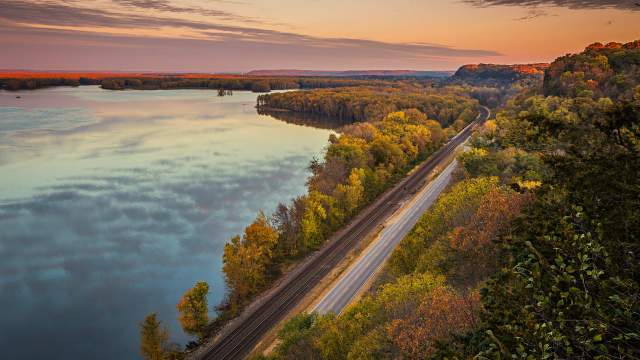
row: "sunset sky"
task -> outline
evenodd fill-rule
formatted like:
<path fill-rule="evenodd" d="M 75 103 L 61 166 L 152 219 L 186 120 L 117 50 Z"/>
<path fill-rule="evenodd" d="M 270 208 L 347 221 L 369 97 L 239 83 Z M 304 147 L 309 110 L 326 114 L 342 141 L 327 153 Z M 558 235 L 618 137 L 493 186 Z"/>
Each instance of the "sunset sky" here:
<path fill-rule="evenodd" d="M 505 63 L 546 62 L 566 53 L 580 50 L 592 42 L 629 41 L 640 38 L 640 8 L 635 1 L 616 0 L 393 0 L 151 0 L 0 0 L 0 69 L 130 71 L 238 72 L 256 69 L 313 69 L 324 70 L 379 69 L 452 70 L 463 64 L 480 62 Z"/>

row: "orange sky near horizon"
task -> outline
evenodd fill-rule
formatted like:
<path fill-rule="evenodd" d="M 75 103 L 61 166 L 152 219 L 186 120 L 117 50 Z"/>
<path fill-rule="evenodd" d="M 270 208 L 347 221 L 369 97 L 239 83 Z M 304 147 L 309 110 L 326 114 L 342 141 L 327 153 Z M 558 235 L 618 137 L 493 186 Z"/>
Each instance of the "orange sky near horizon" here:
<path fill-rule="evenodd" d="M 459 1 L 434 1 L 396 0 L 391 8 L 387 2 L 330 0 L 316 1 L 310 3 L 291 0 L 276 0 L 279 5 L 263 6 L 259 12 L 276 21 L 285 21 L 311 35 L 325 37 L 345 37 L 366 38 L 388 42 L 420 42 L 440 44 L 458 48 L 477 48 L 493 50 L 505 54 L 504 61 L 512 58 L 514 62 L 531 61 L 547 61 L 565 53 L 579 51 L 594 41 L 602 42 L 615 41 L 626 42 L 640 38 L 640 12 L 626 11 L 611 9 L 593 9 L 579 10 L 552 6 L 537 8 L 548 13 L 531 19 L 521 19 L 529 14 L 530 8 L 522 7 L 502 6 L 482 8 L 472 7 Z M 303 17 L 304 12 L 314 13 L 312 18 Z M 362 12 L 366 7 L 366 15 Z"/>
<path fill-rule="evenodd" d="M 640 5 L 636 11 L 632 2 L 604 0 L 594 9 L 595 0 L 484 0 L 482 6 L 473 5 L 474 0 L 435 1 L 397 0 L 393 2 L 365 0 L 269 0 L 225 0 L 207 1 L 185 0 L 91 0 L 80 2 L 26 0 L 0 0 L 0 32 L 9 35 L 0 37 L 0 43 L 9 55 L 0 59 L 0 69 L 152 71 L 245 71 L 253 69 L 286 68 L 334 70 L 383 68 L 388 69 L 451 70 L 463 64 L 474 62 L 511 63 L 547 62 L 566 53 L 579 51 L 592 42 L 629 41 L 640 38 Z M 520 6 L 528 1 L 538 4 L 534 6 Z M 512 4 L 490 6 L 492 2 Z"/>

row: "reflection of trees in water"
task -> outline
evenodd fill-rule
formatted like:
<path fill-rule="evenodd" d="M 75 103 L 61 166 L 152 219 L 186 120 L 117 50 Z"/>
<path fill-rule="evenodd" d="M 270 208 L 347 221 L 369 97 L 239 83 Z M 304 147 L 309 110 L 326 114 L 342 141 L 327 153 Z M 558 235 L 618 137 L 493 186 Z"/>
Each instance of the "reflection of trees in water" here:
<path fill-rule="evenodd" d="M 218 90 L 218 96 L 221 97 L 227 96 L 231 96 L 233 95 L 233 91 L 228 89 L 221 88 L 219 89 Z"/>
<path fill-rule="evenodd" d="M 352 122 L 335 118 L 312 114 L 299 113 L 294 111 L 274 109 L 270 109 L 262 107 L 258 107 L 258 114 L 270 116 L 282 121 L 298 125 L 314 127 L 314 128 L 336 130 L 344 126 L 352 123 Z"/>

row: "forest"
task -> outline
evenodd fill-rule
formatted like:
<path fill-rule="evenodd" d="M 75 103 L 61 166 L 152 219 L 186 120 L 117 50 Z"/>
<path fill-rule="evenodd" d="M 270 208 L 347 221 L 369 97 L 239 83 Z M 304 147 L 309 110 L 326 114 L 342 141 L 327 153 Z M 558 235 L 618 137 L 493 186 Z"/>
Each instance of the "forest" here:
<path fill-rule="evenodd" d="M 640 220 L 640 48 L 636 42 L 627 44 L 590 45 L 583 53 L 563 57 L 551 64 L 544 81 L 544 93 L 515 97 L 472 138 L 470 150 L 458 156 L 461 164 L 454 182 L 397 248 L 373 290 L 338 317 L 331 315 L 301 314 L 285 324 L 279 333 L 279 345 L 265 359 L 407 359 L 604 358 L 631 359 L 640 356 L 639 248 Z"/>
<path fill-rule="evenodd" d="M 372 78 L 354 77 L 342 77 L 338 78 L 326 77 L 304 77 L 282 76 L 278 77 L 231 75 L 183 74 L 169 75 L 147 74 L 103 74 L 99 73 L 75 74 L 57 74 L 49 76 L 39 73 L 7 73 L 0 76 L 0 89 L 5 89 L 10 91 L 25 90 L 33 90 L 47 87 L 62 86 L 99 85 L 104 89 L 113 90 L 135 89 L 140 90 L 176 89 L 202 89 L 265 92 L 277 90 L 331 88 L 354 86 L 370 86 L 385 87 L 395 82 L 395 78 L 379 77 Z M 428 82 L 433 80 L 426 78 L 414 81 Z"/>
<path fill-rule="evenodd" d="M 348 87 L 336 89 L 317 89 L 312 91 L 265 94 L 258 97 L 258 111 L 279 110 L 285 110 L 299 113 L 319 115 L 349 122 L 378 121 L 390 113 L 398 110 L 414 108 L 425 114 L 428 118 L 438 120 L 442 126 L 448 126 L 460 118 L 461 113 L 464 121 L 468 121 L 475 116 L 475 102 L 464 89 L 453 87 L 435 88 L 403 82 L 384 87 L 374 87 L 370 86 Z"/>
<path fill-rule="evenodd" d="M 32 90 L 49 87 L 60 86 L 72 86 L 74 87 L 82 85 L 97 85 L 101 82 L 96 79 L 91 79 L 82 77 L 78 79 L 73 79 L 61 77 L 57 78 L 4 78 L 0 79 L 0 89 L 5 89 L 10 91 L 25 90 Z"/>
<path fill-rule="evenodd" d="M 283 90 L 300 89 L 327 88 L 364 85 L 379 86 L 386 86 L 389 81 L 381 80 L 368 80 L 344 78 L 330 78 L 314 77 L 310 78 L 286 77 L 259 77 L 235 76 L 231 77 L 192 78 L 174 77 L 113 78 L 101 80 L 101 87 L 105 89 L 114 90 L 133 89 L 144 90 L 167 89 L 218 89 L 242 91 L 249 91 L 261 93 L 273 90 Z"/>

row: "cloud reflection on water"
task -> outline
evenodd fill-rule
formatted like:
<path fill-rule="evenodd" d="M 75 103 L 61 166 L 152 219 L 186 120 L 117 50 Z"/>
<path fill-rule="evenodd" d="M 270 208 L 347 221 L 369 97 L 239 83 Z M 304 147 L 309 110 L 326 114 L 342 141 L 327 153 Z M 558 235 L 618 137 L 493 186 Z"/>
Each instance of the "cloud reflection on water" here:
<path fill-rule="evenodd" d="M 153 116 L 155 102 L 136 103 L 134 114 L 143 106 L 150 112 L 142 117 L 125 117 L 126 106 L 118 106 L 118 120 L 99 105 L 86 107 L 100 120 L 42 134 L 38 128 L 24 134 L 23 147 L 18 147 L 5 164 L 0 163 L 0 262 L 0 307 L 7 310 L 0 325 L 0 347 L 11 350 L 10 359 L 53 358 L 136 359 L 138 351 L 137 324 L 147 312 L 155 311 L 169 324 L 176 340 L 186 340 L 177 329 L 174 306 L 180 294 L 197 280 L 206 280 L 212 285 L 211 303 L 216 304 L 225 292 L 220 272 L 222 247 L 230 236 L 242 230 L 259 209 L 271 210 L 278 203 L 303 192 L 307 163 L 324 145 L 329 131 L 290 125 L 246 112 L 239 101 L 235 107 L 225 103 L 226 114 L 214 103 L 188 101 L 184 116 L 179 114 L 181 100 L 173 101 L 163 92 L 163 112 L 170 104 L 174 109 L 170 116 Z M 23 179 L 17 192 L 8 190 Z M 207 108 L 216 116 L 207 119 Z"/>

